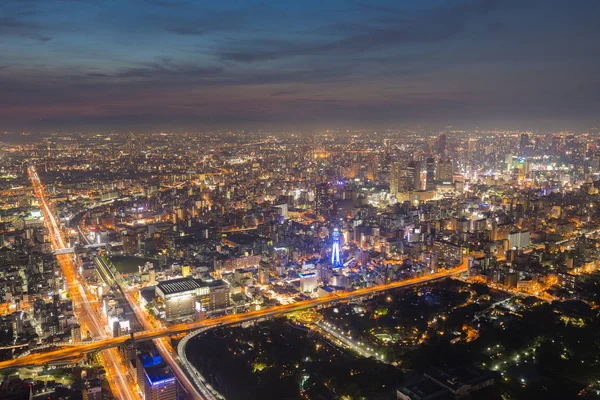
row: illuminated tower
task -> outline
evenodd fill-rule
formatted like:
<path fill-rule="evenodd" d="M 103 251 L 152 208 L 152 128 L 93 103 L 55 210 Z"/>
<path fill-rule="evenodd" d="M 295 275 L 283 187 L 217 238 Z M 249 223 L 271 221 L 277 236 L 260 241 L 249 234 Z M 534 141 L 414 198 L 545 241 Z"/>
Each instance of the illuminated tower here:
<path fill-rule="evenodd" d="M 333 239 L 332 252 L 332 263 L 333 267 L 341 267 L 342 265 L 341 257 L 340 252 L 340 233 L 338 229 L 339 228 L 335 228 L 332 235 Z"/>

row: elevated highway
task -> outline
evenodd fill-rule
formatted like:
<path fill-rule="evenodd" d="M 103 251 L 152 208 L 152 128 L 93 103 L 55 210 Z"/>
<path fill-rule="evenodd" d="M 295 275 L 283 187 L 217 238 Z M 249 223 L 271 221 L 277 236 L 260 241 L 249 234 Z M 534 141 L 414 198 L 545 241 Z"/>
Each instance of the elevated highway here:
<path fill-rule="evenodd" d="M 450 277 L 465 272 L 468 268 L 464 264 L 458 267 L 433 274 L 352 291 L 344 292 L 337 292 L 333 295 L 325 298 L 311 299 L 285 305 L 245 313 L 229 315 L 210 319 L 185 323 L 175 324 L 165 328 L 150 329 L 135 333 L 133 337 L 135 341 L 144 341 L 191 332 L 199 329 L 238 324 L 243 322 L 281 315 L 309 308 L 350 300 L 354 298 L 370 296 L 391 289 L 404 288 Z M 97 340 L 92 342 L 25 356 L 16 359 L 0 362 L 0 370 L 20 367 L 37 366 L 63 359 L 70 359 L 77 355 L 108 349 L 124 344 L 130 338 L 125 336 Z"/>

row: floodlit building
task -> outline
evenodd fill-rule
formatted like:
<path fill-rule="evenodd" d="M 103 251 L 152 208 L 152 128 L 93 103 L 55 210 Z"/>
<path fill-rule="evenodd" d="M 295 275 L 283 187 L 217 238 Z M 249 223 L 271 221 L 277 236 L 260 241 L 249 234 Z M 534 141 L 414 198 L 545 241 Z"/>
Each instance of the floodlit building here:
<path fill-rule="evenodd" d="M 522 249 L 528 247 L 530 244 L 530 231 L 518 231 L 516 232 L 511 232 L 507 238 L 509 242 L 509 249 Z"/>
<path fill-rule="evenodd" d="M 307 273 L 303 273 L 299 274 L 300 276 L 300 291 L 304 293 L 310 293 L 314 292 L 317 288 L 318 278 L 316 272 L 309 272 Z"/>
<path fill-rule="evenodd" d="M 462 264 L 463 260 L 463 251 L 462 246 L 457 245 L 449 242 L 441 241 L 435 241 L 433 247 L 433 252 L 437 257 L 439 261 L 443 261 L 446 266 L 456 266 Z"/>
<path fill-rule="evenodd" d="M 392 164 L 390 172 L 390 195 L 394 202 L 397 201 L 397 197 L 401 184 L 402 170 L 402 166 L 400 162 L 396 162 Z"/>
<path fill-rule="evenodd" d="M 142 393 L 144 400 L 175 400 L 177 397 L 177 383 L 175 377 L 160 355 L 147 354 L 143 354 L 138 357 L 136 365 L 137 373 L 138 385 Z"/>
<path fill-rule="evenodd" d="M 171 321 L 191 317 L 198 311 L 207 310 L 214 310 L 228 307 L 230 304 L 230 294 L 229 285 L 225 282 L 221 280 L 207 282 L 187 277 L 185 278 L 175 279 L 161 282 L 156 285 L 156 296 L 163 305 L 164 319 Z"/>

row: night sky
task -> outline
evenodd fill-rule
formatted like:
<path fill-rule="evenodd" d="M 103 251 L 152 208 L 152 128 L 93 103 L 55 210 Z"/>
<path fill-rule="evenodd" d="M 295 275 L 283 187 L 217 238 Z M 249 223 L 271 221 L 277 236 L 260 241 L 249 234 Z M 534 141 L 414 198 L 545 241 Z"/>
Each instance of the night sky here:
<path fill-rule="evenodd" d="M 0 0 L 0 129 L 127 129 L 207 127 L 240 128 L 279 126 L 321 128 L 347 127 L 446 126 L 539 129 L 586 129 L 600 125 L 600 0 L 543 1 L 533 0 L 414 1 L 334 0 L 257 1 L 151 0 Z"/>

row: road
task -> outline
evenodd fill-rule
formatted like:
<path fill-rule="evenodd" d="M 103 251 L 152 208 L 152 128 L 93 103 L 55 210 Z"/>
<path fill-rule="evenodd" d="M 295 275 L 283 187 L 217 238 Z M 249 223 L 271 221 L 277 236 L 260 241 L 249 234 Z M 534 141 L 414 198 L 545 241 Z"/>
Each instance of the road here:
<path fill-rule="evenodd" d="M 308 300 L 241 314 L 228 315 L 212 319 L 178 324 L 167 327 L 153 329 L 144 312 L 105 265 L 100 266 L 121 288 L 128 301 L 145 330 L 134 334 L 135 341 L 154 340 L 161 354 L 187 390 L 197 398 L 202 398 L 197 387 L 193 384 L 176 358 L 166 337 L 195 330 L 239 323 L 301 310 L 334 302 L 348 300 L 352 298 L 372 295 L 387 290 L 415 285 L 449 277 L 467 271 L 466 262 L 459 267 L 434 274 L 347 292 L 337 292 L 330 297 Z M 17 359 L 0 362 L 0 370 L 25 366 L 33 366 L 73 359 L 87 353 L 101 350 L 101 358 L 107 370 L 111 386 L 120 399 L 138 399 L 139 395 L 123 376 L 119 364 L 119 357 L 114 347 L 124 344 L 128 336 L 109 338 L 102 326 L 102 318 L 90 304 L 90 300 L 78 278 L 75 265 L 70 255 L 56 255 L 67 281 L 68 290 L 83 327 L 87 328 L 96 340 L 92 342 L 45 352 L 31 354 Z M 43 186 L 34 168 L 30 168 L 29 173 L 45 217 L 45 221 L 49 231 L 54 249 L 58 250 L 66 248 L 62 233 L 46 201 Z"/>
<path fill-rule="evenodd" d="M 329 323 L 321 321 L 314 324 L 317 328 L 324 332 L 325 335 L 328 335 L 336 339 L 344 345 L 360 355 L 364 357 L 379 357 L 375 352 L 364 346 L 362 346 L 351 338 L 345 335 L 341 332 L 335 326 L 331 326 Z"/>
<path fill-rule="evenodd" d="M 91 303 L 95 301 L 84 289 L 77 275 L 77 268 L 70 254 L 58 254 L 57 258 L 67 285 L 67 290 L 83 331 L 87 331 L 96 340 L 107 340 L 108 336 L 102 318 Z M 100 353 L 100 358 L 107 372 L 108 381 L 114 395 L 120 399 L 134 400 L 140 398 L 139 394 L 123 375 L 118 353 L 115 348 L 108 348 Z M 67 248 L 62 232 L 56 219 L 48 204 L 45 194 L 45 190 L 34 167 L 32 166 L 27 170 L 44 216 L 44 222 L 48 230 L 51 242 L 54 250 L 61 250 Z M 74 351 L 64 359 L 72 359 L 82 355 L 81 351 Z M 53 361 L 48 359 L 47 361 L 28 365 L 43 365 Z M 78 348 L 78 346 L 72 346 L 69 348 Z"/>
<path fill-rule="evenodd" d="M 178 380 L 192 397 L 196 399 L 200 399 L 204 398 L 190 379 L 182 366 L 174 356 L 175 353 L 166 337 L 153 339 L 154 343 L 163 359 L 168 363 Z M 114 284 L 118 285 L 124 297 L 134 312 L 138 320 L 145 330 L 152 330 L 153 326 L 147 315 L 133 296 L 131 292 L 127 290 L 123 283 L 112 271 L 102 258 L 96 256 L 96 264 L 109 285 Z"/>
<path fill-rule="evenodd" d="M 284 305 L 239 314 L 227 315 L 215 318 L 171 325 L 167 327 L 151 329 L 135 333 L 134 340 L 139 341 L 148 340 L 185 333 L 200 329 L 228 325 L 237 324 L 248 321 L 271 317 L 340 301 L 346 301 L 356 297 L 368 296 L 392 289 L 408 287 L 446 278 L 462 273 L 467 270 L 467 266 L 464 264 L 458 267 L 433 274 L 366 288 L 351 291 L 335 292 L 332 296 L 314 299 L 310 299 Z M 30 355 L 11 360 L 0 362 L 0 370 L 19 367 L 41 365 L 63 359 L 68 359 L 78 354 L 87 353 L 110 348 L 122 345 L 129 337 L 121 336 L 83 344 Z"/>
<path fill-rule="evenodd" d="M 104 259 L 96 256 L 94 259 L 101 276 L 105 283 L 110 286 L 117 285 L 123 297 L 127 302 L 135 314 L 137 319 L 145 330 L 149 330 L 153 329 L 153 324 L 149 321 L 148 316 L 144 310 L 140 307 L 138 302 L 127 288 L 124 282 L 117 276 L 114 273 Z M 205 398 L 190 379 L 186 373 L 183 367 L 176 358 L 176 355 L 169 342 L 168 338 L 163 337 L 152 339 L 155 345 L 163 359 L 168 363 L 178 380 L 191 396 L 196 399 L 201 399 Z M 81 236 L 88 245 L 91 244 L 87 237 L 83 231 L 80 224 L 77 228 Z"/>

